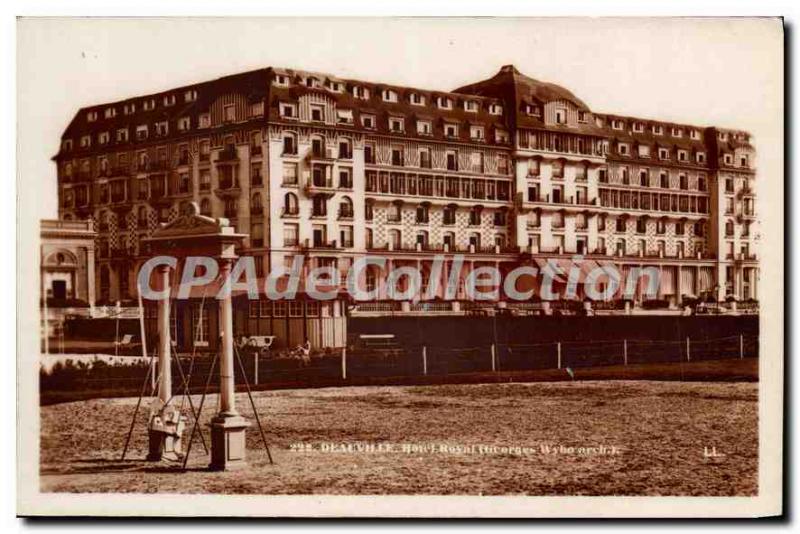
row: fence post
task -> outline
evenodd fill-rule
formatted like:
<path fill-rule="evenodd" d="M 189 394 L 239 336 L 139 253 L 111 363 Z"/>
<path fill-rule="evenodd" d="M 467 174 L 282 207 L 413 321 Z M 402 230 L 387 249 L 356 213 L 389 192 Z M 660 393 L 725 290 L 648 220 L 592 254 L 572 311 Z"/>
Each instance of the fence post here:
<path fill-rule="evenodd" d="M 492 343 L 491 348 L 491 362 L 492 372 L 496 372 L 496 345 Z"/>
<path fill-rule="evenodd" d="M 346 369 L 347 365 L 346 360 L 347 356 L 346 355 L 347 350 L 346 347 L 343 347 L 342 352 L 341 368 L 342 372 L 342 379 L 345 380 L 347 379 L 347 374 Z"/>
<path fill-rule="evenodd" d="M 561 352 L 561 343 L 557 341 L 557 363 L 558 369 L 561 369 L 561 361 L 562 357 Z"/>
<path fill-rule="evenodd" d="M 628 365 L 628 356 L 627 343 L 627 339 L 623 339 L 623 351 L 624 361 L 624 365 Z"/>
<path fill-rule="evenodd" d="M 690 350 L 690 339 L 687 335 L 686 342 L 686 348 L 687 358 L 687 362 L 691 361 Z"/>
<path fill-rule="evenodd" d="M 423 345 L 422 349 L 423 369 L 423 375 L 427 375 L 427 347 Z"/>
<path fill-rule="evenodd" d="M 739 339 L 739 345 L 740 359 L 743 359 L 744 357 L 743 342 L 743 335 L 740 334 Z"/>

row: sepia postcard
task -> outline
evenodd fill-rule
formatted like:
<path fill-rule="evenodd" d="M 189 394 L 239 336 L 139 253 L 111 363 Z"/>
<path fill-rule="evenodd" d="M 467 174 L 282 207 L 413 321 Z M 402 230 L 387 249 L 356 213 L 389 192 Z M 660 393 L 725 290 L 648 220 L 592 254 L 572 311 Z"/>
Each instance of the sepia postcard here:
<path fill-rule="evenodd" d="M 771 18 L 23 18 L 17 21 L 18 352 L 17 356 L 18 514 L 25 516 L 486 517 L 762 517 L 782 514 L 783 441 L 784 21 Z"/>

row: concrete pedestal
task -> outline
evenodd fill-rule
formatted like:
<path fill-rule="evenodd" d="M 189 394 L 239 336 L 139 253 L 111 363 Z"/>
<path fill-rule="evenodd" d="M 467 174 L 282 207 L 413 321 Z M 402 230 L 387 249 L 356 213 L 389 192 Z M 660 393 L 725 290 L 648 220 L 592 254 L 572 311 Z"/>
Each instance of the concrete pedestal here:
<path fill-rule="evenodd" d="M 249 422 L 239 415 L 233 415 L 227 416 L 219 413 L 210 423 L 211 433 L 211 461 L 209 465 L 209 470 L 220 471 L 233 470 L 246 467 L 246 428 L 250 426 Z"/>

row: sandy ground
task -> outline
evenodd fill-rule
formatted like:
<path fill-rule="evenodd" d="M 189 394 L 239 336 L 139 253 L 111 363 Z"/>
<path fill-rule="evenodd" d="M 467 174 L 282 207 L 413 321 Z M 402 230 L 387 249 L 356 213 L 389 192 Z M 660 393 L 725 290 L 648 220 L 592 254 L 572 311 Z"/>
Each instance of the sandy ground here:
<path fill-rule="evenodd" d="M 217 474 L 203 470 L 209 461 L 197 439 L 192 449 L 188 472 L 181 472 L 174 464 L 145 462 L 147 408 L 140 413 L 127 461 L 119 460 L 136 399 L 93 400 L 42 407 L 41 444 L 41 491 L 292 494 L 636 495 L 753 495 L 757 493 L 757 383 L 617 381 L 396 387 L 363 387 L 255 392 L 257 408 L 265 425 L 275 465 L 269 465 L 255 425 L 248 431 L 249 470 Z M 217 397 L 208 398 L 201 418 L 205 424 L 216 409 Z M 240 411 L 252 420 L 252 413 L 245 394 L 236 396 Z"/>

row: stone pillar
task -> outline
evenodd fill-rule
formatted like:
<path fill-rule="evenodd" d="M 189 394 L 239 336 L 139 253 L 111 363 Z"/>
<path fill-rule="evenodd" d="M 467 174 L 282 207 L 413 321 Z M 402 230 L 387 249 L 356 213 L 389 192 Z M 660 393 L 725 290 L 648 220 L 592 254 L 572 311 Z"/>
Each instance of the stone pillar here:
<path fill-rule="evenodd" d="M 220 410 L 211 423 L 211 462 L 209 466 L 210 470 L 232 470 L 246 466 L 245 450 L 246 452 L 245 431 L 249 424 L 236 410 L 235 403 L 235 397 L 233 331 L 233 314 L 231 297 L 229 293 L 222 298 L 219 305 L 221 337 L 220 380 Z M 230 275 L 233 259 L 221 259 L 220 277 L 224 284 Z"/>
<path fill-rule="evenodd" d="M 90 316 L 94 317 L 94 308 L 96 299 L 95 288 L 96 279 L 95 278 L 95 250 L 93 245 L 86 248 L 87 257 L 87 297 L 90 310 Z"/>

